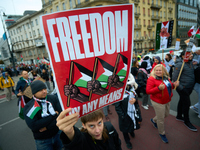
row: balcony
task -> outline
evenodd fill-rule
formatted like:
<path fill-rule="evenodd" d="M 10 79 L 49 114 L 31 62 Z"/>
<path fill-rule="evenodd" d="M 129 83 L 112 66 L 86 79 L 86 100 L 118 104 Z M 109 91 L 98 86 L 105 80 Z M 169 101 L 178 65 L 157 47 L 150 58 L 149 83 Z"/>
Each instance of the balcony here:
<path fill-rule="evenodd" d="M 134 4 L 137 5 L 140 3 L 140 0 L 134 0 Z"/>
<path fill-rule="evenodd" d="M 153 4 L 153 2 L 150 7 L 153 9 L 158 9 L 158 10 L 162 8 L 163 7 L 157 4 Z"/>
<path fill-rule="evenodd" d="M 170 12 L 174 9 L 172 7 L 168 7 L 168 8 Z"/>
<path fill-rule="evenodd" d="M 154 41 L 156 39 L 152 36 L 148 36 L 148 40 L 150 41 Z"/>
<path fill-rule="evenodd" d="M 144 41 L 144 37 L 134 37 L 134 42 L 139 42 Z"/>
<path fill-rule="evenodd" d="M 151 30 L 152 28 L 151 24 L 150 26 L 149 24 L 147 27 L 148 30 Z"/>
<path fill-rule="evenodd" d="M 136 18 L 138 18 L 140 15 L 141 14 L 136 12 L 134 13 Z"/>
<path fill-rule="evenodd" d="M 84 0 L 84 1 L 78 4 L 76 4 L 75 8 L 78 8 L 87 7 L 95 3 L 96 2 L 113 2 L 119 4 L 129 3 L 129 0 L 100 0 L 102 1 L 96 0 Z M 134 0 L 137 1 L 141 1 L 139 0 Z"/>
<path fill-rule="evenodd" d="M 151 18 L 153 20 L 159 20 L 160 18 L 161 17 L 157 16 L 152 15 Z"/>
<path fill-rule="evenodd" d="M 141 25 L 134 25 L 134 29 L 136 30 L 140 30 L 141 29 Z"/>
<path fill-rule="evenodd" d="M 169 20 L 173 20 L 173 18 L 172 17 L 168 17 Z"/>

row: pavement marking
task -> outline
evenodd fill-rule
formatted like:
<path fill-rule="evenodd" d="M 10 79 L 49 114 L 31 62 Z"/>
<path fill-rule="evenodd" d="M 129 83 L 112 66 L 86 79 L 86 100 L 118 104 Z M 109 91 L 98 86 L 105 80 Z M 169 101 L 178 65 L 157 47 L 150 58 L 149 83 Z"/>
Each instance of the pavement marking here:
<path fill-rule="evenodd" d="M 0 103 L 2 103 L 7 101 L 5 98 L 4 100 L 0 100 Z"/>
<path fill-rule="evenodd" d="M 2 129 L 2 126 L 6 125 L 20 118 L 18 117 L 16 118 L 15 118 L 0 125 L 0 129 Z"/>

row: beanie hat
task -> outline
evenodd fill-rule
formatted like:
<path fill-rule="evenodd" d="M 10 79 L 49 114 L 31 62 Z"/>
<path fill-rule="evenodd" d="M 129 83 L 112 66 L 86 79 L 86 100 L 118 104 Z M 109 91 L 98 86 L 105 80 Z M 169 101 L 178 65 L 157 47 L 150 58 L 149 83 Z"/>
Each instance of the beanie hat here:
<path fill-rule="evenodd" d="M 39 80 L 35 80 L 37 81 L 32 82 L 30 86 L 31 86 L 32 94 L 34 94 L 41 90 L 46 89 L 47 89 L 46 85 L 41 81 Z"/>
<path fill-rule="evenodd" d="M 156 59 L 160 62 L 158 64 L 162 63 L 161 62 L 161 60 L 159 56 L 156 56 L 155 59 Z"/>

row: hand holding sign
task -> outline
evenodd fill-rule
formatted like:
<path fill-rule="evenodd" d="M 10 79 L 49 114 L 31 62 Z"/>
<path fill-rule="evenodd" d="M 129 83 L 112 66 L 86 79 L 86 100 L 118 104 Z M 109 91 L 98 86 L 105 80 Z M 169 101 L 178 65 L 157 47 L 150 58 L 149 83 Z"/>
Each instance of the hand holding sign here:
<path fill-rule="evenodd" d="M 112 87 L 119 88 L 123 86 L 124 84 L 125 83 L 121 82 L 118 75 L 114 74 L 115 75 L 109 76 L 108 81 L 108 85 L 111 85 Z"/>
<path fill-rule="evenodd" d="M 92 80 L 94 81 L 88 81 L 87 84 L 87 91 L 89 91 L 89 93 L 92 89 L 92 93 L 99 94 L 97 95 L 102 95 L 107 93 L 107 90 L 101 87 L 101 83 L 97 80 Z"/>

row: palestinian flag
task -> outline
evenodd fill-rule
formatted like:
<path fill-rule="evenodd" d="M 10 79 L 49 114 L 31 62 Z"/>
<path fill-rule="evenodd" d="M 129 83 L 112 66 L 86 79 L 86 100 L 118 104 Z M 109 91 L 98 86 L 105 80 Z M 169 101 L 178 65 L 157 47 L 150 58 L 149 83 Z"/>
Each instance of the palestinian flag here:
<path fill-rule="evenodd" d="M 91 71 L 79 64 L 74 62 L 73 73 L 73 75 L 72 84 L 76 85 L 78 87 L 82 87 L 87 88 L 87 82 L 92 80 L 93 72 Z"/>
<path fill-rule="evenodd" d="M 35 99 L 34 103 L 35 104 L 31 107 L 26 115 L 30 118 L 33 119 L 36 114 L 41 108 L 37 101 Z"/>
<path fill-rule="evenodd" d="M 118 64 L 116 73 L 119 77 L 121 82 L 124 81 L 125 77 L 126 77 L 127 69 L 127 65 L 128 59 L 124 56 L 120 54 L 120 56 Z"/>
<path fill-rule="evenodd" d="M 39 59 L 40 60 L 38 56 L 37 58 L 37 63 L 39 63 Z"/>
<path fill-rule="evenodd" d="M 24 98 L 25 97 L 21 96 L 21 100 L 19 102 L 19 117 L 22 119 L 24 119 L 24 111 L 25 103 Z"/>
<path fill-rule="evenodd" d="M 199 27 L 198 29 L 195 36 L 198 38 L 200 38 L 200 32 Z"/>
<path fill-rule="evenodd" d="M 21 54 L 21 62 L 23 62 L 23 56 Z"/>
<path fill-rule="evenodd" d="M 103 60 L 102 59 L 98 59 L 97 69 L 95 70 L 97 70 L 95 76 L 95 80 L 98 80 L 101 84 L 102 88 L 106 88 L 108 83 L 107 84 L 108 80 L 108 77 L 112 75 L 114 70 L 114 67 L 109 64 Z"/>
<path fill-rule="evenodd" d="M 172 35 L 174 20 L 170 20 L 172 21 L 167 21 L 159 23 L 157 23 L 156 30 L 156 50 L 160 49 L 164 49 L 170 47 L 172 42 Z"/>
<path fill-rule="evenodd" d="M 44 57 L 43 58 L 41 62 L 46 65 L 50 65 L 50 64 L 49 60 Z"/>

